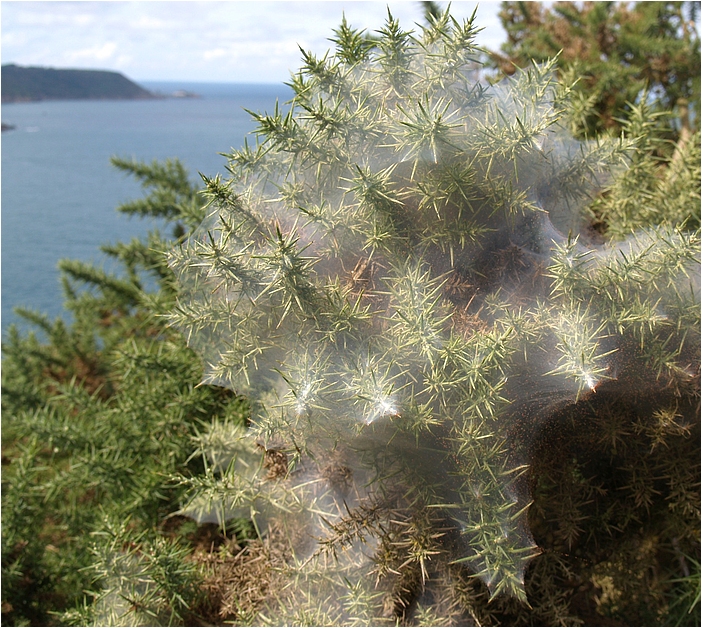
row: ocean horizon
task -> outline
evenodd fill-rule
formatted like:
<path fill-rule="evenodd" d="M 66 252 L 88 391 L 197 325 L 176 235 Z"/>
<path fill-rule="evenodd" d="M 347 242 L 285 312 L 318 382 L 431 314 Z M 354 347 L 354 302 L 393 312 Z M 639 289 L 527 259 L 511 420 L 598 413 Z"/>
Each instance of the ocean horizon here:
<path fill-rule="evenodd" d="M 70 320 L 64 309 L 57 264 L 63 258 L 91 261 L 110 269 L 109 259 L 99 249 L 102 244 L 128 241 L 160 226 L 159 221 L 131 218 L 114 210 L 118 205 L 144 196 L 140 184 L 112 167 L 109 160 L 112 155 L 149 162 L 173 157 L 182 160 L 194 183 L 200 180 L 198 173 L 226 175 L 226 160 L 221 154 L 242 146 L 245 138 L 256 126 L 244 108 L 256 111 L 272 111 L 277 100 L 282 103 L 292 98 L 292 90 L 283 84 L 251 83 L 216 83 L 185 81 L 134 81 L 147 89 L 167 94 L 180 90 L 195 92 L 198 98 L 169 98 L 149 100 L 76 100 L 2 104 L 2 122 L 15 128 L 2 134 L 2 232 L 2 300 L 1 323 L 3 336 L 12 322 L 24 330 L 31 329 L 12 310 L 20 306 Z"/>

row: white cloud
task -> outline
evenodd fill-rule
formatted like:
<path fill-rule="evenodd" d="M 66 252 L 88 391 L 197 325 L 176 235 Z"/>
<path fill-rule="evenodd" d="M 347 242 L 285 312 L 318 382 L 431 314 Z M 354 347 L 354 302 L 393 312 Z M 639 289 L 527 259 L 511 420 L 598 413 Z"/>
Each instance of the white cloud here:
<path fill-rule="evenodd" d="M 131 28 L 149 30 L 161 30 L 178 26 L 172 21 L 159 18 L 147 15 L 142 15 L 128 23 Z"/>
<path fill-rule="evenodd" d="M 2 63 L 9 63 L 90 67 L 91 62 L 102 68 L 122 71 L 135 80 L 159 80 L 277 82 L 288 80 L 290 71 L 299 67 L 300 53 L 297 44 L 320 55 L 333 45 L 328 40 L 344 13 L 354 27 L 374 31 L 382 27 L 387 16 L 387 4 L 404 29 L 417 29 L 414 23 L 422 21 L 422 7 L 417 1 L 364 2 L 346 0 L 330 2 L 265 1 L 240 1 L 32 2 L 3 1 L 2 6 Z M 496 16 L 500 4 L 482 1 L 478 13 L 478 24 L 487 27 L 479 37 L 478 42 L 496 49 L 505 38 Z M 453 2 L 452 13 L 457 19 L 470 17 L 476 2 Z"/>
<path fill-rule="evenodd" d="M 26 32 L 17 31 L 15 32 L 2 32 L 2 42 L 4 46 L 13 46 L 17 47 L 26 45 L 26 43 L 30 40 Z"/>
<path fill-rule="evenodd" d="M 75 25 L 80 27 L 84 27 L 89 25 L 95 22 L 95 16 L 88 14 L 80 14 L 73 16 L 71 22 Z"/>
<path fill-rule="evenodd" d="M 77 62 L 87 60 L 105 61 L 113 57 L 117 47 L 114 42 L 107 42 L 102 45 L 84 49 L 69 51 L 64 54 L 64 58 L 72 62 Z"/>
<path fill-rule="evenodd" d="M 211 61 L 211 60 L 220 58 L 226 56 L 230 52 L 222 48 L 216 48 L 218 49 L 207 50 L 202 53 L 202 58 L 207 61 Z"/>
<path fill-rule="evenodd" d="M 124 69 L 129 67 L 133 63 L 134 59 L 131 55 L 121 54 L 116 58 L 115 63 L 117 68 Z"/>

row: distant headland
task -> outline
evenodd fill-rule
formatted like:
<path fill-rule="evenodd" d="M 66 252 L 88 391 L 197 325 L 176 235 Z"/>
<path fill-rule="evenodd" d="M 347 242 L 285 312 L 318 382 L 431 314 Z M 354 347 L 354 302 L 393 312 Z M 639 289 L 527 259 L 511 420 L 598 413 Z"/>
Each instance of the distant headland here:
<path fill-rule="evenodd" d="M 149 99 L 163 97 L 149 92 L 120 73 L 111 71 L 48 68 L 40 67 L 25 67 L 11 64 L 1 66 L 2 103 L 29 102 L 47 100 L 77 100 L 82 99 L 105 100 Z"/>

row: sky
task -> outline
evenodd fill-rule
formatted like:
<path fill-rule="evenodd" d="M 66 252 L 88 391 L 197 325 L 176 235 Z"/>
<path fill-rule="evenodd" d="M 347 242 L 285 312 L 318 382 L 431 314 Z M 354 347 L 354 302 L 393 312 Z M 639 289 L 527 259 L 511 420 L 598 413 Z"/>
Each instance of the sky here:
<path fill-rule="evenodd" d="M 320 56 L 333 45 L 328 40 L 344 14 L 352 27 L 373 31 L 383 27 L 388 8 L 406 30 L 423 21 L 421 3 L 416 1 L 363 2 L 359 1 L 186 1 L 64 1 L 36 2 L 11 0 L 0 2 L 2 63 L 62 68 L 85 68 L 120 71 L 134 81 L 182 81 L 278 83 L 289 79 L 290 72 L 300 66 L 300 46 Z M 478 5 L 476 24 L 484 29 L 478 36 L 477 44 L 497 50 L 506 37 L 498 18 L 499 2 L 452 2 L 452 16 L 467 19 Z"/>

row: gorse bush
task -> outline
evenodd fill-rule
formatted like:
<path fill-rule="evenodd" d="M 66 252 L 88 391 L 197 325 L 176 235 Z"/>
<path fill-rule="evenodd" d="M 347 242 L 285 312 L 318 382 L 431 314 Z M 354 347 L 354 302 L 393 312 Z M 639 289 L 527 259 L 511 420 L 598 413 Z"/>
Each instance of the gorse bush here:
<path fill-rule="evenodd" d="M 204 359 L 204 383 L 228 387 L 251 398 L 249 429 L 216 422 L 197 439 L 206 474 L 179 480 L 191 493 L 182 511 L 204 521 L 250 516 L 260 533 L 285 546 L 280 590 L 270 596 L 258 622 L 320 624 L 489 622 L 483 585 L 520 621 L 528 599 L 546 621 L 573 622 L 569 600 L 554 593 L 556 581 L 569 579 L 568 554 L 593 543 L 582 535 L 598 524 L 609 538 L 588 549 L 608 554 L 588 576 L 603 591 L 597 608 L 626 613 L 620 587 L 649 587 L 649 581 L 626 585 L 622 557 L 656 535 L 655 547 L 697 547 L 699 500 L 694 460 L 699 388 L 699 236 L 688 217 L 699 215 L 699 171 L 691 155 L 677 160 L 666 189 L 671 213 L 656 216 L 650 185 L 635 198 L 647 197 L 646 212 L 621 205 L 637 179 L 656 116 L 644 105 L 630 108 L 629 134 L 577 143 L 569 130 L 571 88 L 553 77 L 553 64 L 531 67 L 492 87 L 481 84 L 473 21 L 458 22 L 444 12 L 414 37 L 391 17 L 372 43 L 344 22 L 335 34 L 336 53 L 319 58 L 304 52 L 304 66 L 291 82 L 295 94 L 289 108 L 255 116 L 259 141 L 229 155 L 230 180 L 204 179 L 209 200 L 205 222 L 168 257 L 181 291 L 168 319 Z M 625 239 L 598 244 L 584 222 L 585 208 L 607 186 L 598 209 Z M 526 570 L 551 596 L 527 595 Z M 664 602 L 651 606 L 649 620 L 663 621 Z M 637 529 L 630 547 L 611 543 Z M 632 235 L 629 228 L 656 225 Z M 686 148 L 693 156 L 698 136 Z"/>
<path fill-rule="evenodd" d="M 153 232 L 144 240 L 104 247 L 105 252 L 124 268 L 119 276 L 82 262 L 62 261 L 60 265 L 70 324 L 24 310 L 17 312 L 40 330 L 24 337 L 12 326 L 3 342 L 2 622 L 6 625 L 98 624 L 121 623 L 128 625 L 181 621 L 188 624 L 205 611 L 201 604 L 202 571 L 182 557 L 192 551 L 187 530 L 180 531 L 169 518 L 185 496 L 168 479 L 173 473 L 202 473 L 201 461 L 191 458 L 194 436 L 214 417 L 242 422 L 246 404 L 224 389 L 199 386 L 202 367 L 177 333 L 169 331 L 158 314 L 173 306 L 174 281 L 165 261 L 165 251 L 173 242 Z M 202 221 L 197 212 L 204 202 L 178 162 L 148 165 L 117 159 L 114 165 L 142 180 L 149 193 L 146 199 L 123 206 L 122 211 L 167 218 L 179 232 Z M 153 289 L 146 289 L 148 275 Z"/>
<path fill-rule="evenodd" d="M 592 2 L 586 3 L 566 2 L 550 5 L 542 3 L 502 2 L 499 18 L 507 34 L 507 40 L 500 48 L 505 55 L 491 53 L 494 62 L 504 74 L 513 74 L 515 66 L 524 67 L 534 62 L 544 62 L 555 55 L 559 55 L 559 71 L 565 76 L 579 77 L 573 110 L 579 111 L 579 132 L 591 133 L 608 129 L 619 129 L 632 103 L 639 99 L 642 91 L 648 91 L 650 100 L 671 117 L 666 135 L 676 138 L 687 136 L 699 125 L 700 75 L 700 41 L 697 29 L 699 6 L 698 2 L 660 1 L 656 2 Z"/>
<path fill-rule="evenodd" d="M 6 625 L 202 625 L 216 623 L 322 625 L 699 625 L 699 345 L 699 135 L 693 132 L 671 145 L 668 115 L 643 93 L 616 114 L 623 132 L 579 143 L 573 139 L 596 113 L 550 61 L 493 86 L 483 83 L 473 21 L 458 22 L 432 4 L 426 27 L 408 33 L 390 16 L 376 38 L 354 30 L 344 21 L 334 34 L 335 51 L 319 58 L 305 51 L 302 69 L 292 77 L 294 99 L 270 113 L 253 113 L 259 139 L 228 155 L 229 179 L 208 178 L 200 191 L 177 161 L 147 164 L 115 158 L 114 165 L 143 182 L 147 194 L 119 211 L 164 220 L 174 238 L 152 232 L 145 240 L 102 247 L 123 269 L 115 274 L 72 260 L 60 264 L 70 323 L 21 310 L 40 334 L 9 330 L 3 345 L 2 620 Z"/>

